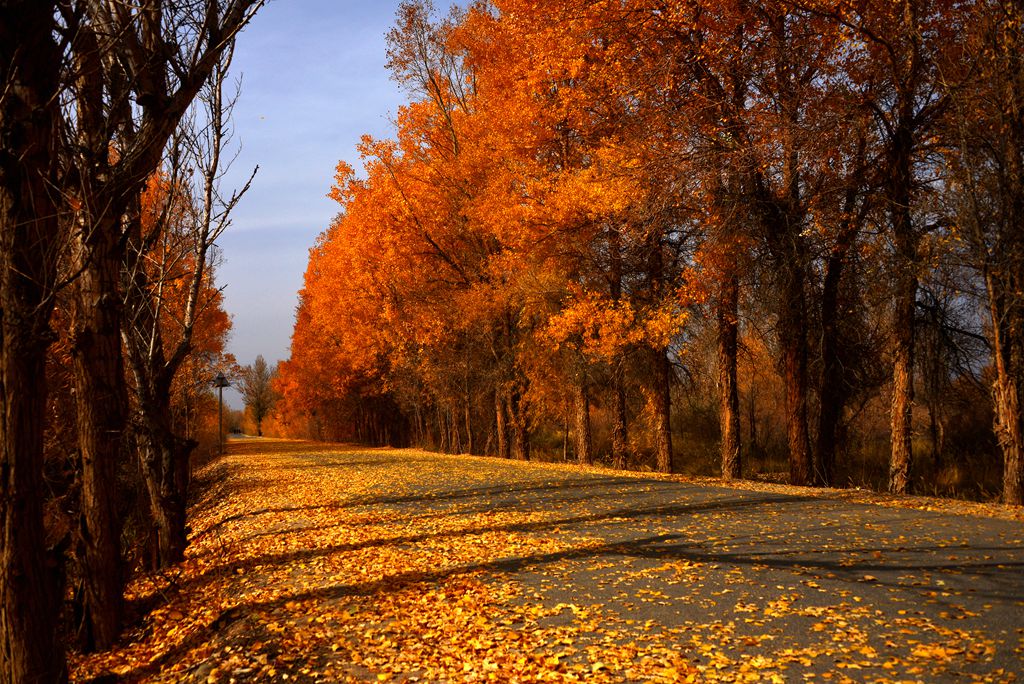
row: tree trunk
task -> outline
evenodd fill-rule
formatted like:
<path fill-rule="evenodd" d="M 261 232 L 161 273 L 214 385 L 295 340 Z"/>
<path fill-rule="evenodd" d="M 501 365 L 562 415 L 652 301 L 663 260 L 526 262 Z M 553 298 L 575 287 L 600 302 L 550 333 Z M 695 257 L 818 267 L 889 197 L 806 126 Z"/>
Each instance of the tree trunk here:
<path fill-rule="evenodd" d="M 838 319 L 839 287 L 845 259 L 845 250 L 837 250 L 828 258 L 823 285 L 821 308 L 821 321 L 822 329 L 820 353 L 822 366 L 818 391 L 820 404 L 817 434 L 814 456 L 814 485 L 831 487 L 834 483 L 837 431 L 846 401 L 845 383 L 839 356 L 839 334 Z"/>
<path fill-rule="evenodd" d="M 446 412 L 446 421 L 451 432 L 451 437 L 450 442 L 452 455 L 462 453 L 462 441 L 458 423 L 456 419 L 456 413 L 449 409 Z"/>
<path fill-rule="evenodd" d="M 613 416 L 611 442 L 613 468 L 624 469 L 627 463 L 628 451 L 627 412 L 623 365 L 624 360 L 620 357 L 613 360 L 613 397 L 612 408 Z M 609 290 L 612 301 L 618 304 L 622 293 L 622 284 L 623 262 L 621 233 L 612 226 L 608 233 L 609 271 Z"/>
<path fill-rule="evenodd" d="M 756 383 L 752 377 L 748 397 L 748 413 L 750 453 L 755 455 L 759 454 L 760 450 L 757 425 L 756 404 Z"/>
<path fill-rule="evenodd" d="M 154 525 L 156 536 L 154 559 L 155 569 L 164 568 L 183 560 L 186 546 L 186 518 L 189 478 L 189 457 L 197 442 L 178 437 L 174 432 L 171 420 L 170 373 L 164 366 L 161 354 L 143 359 L 142 352 L 129 343 L 128 348 L 137 390 L 138 457 L 146 491 L 150 516 Z"/>
<path fill-rule="evenodd" d="M 627 466 L 628 444 L 626 392 L 621 368 L 616 364 L 613 381 L 612 421 L 612 454 L 613 468 L 623 469 Z"/>
<path fill-rule="evenodd" d="M 196 443 L 180 439 L 171 432 L 169 425 L 150 425 L 140 439 L 140 453 L 150 510 L 157 536 L 155 557 L 158 568 L 164 568 L 183 560 L 186 546 L 186 522 L 189 455 Z"/>
<path fill-rule="evenodd" d="M 189 474 L 188 469 L 190 454 L 196 445 L 194 441 L 180 438 L 174 433 L 170 424 L 170 398 L 158 397 L 147 399 L 147 406 L 140 409 L 139 460 L 146 490 L 150 516 L 155 527 L 156 539 L 154 558 L 155 569 L 164 568 L 183 560 L 186 546 L 186 518 Z"/>
<path fill-rule="evenodd" d="M 939 403 L 935 398 L 928 402 L 929 426 L 929 432 L 932 454 L 932 463 L 935 468 L 939 468 L 942 462 L 943 436 L 942 418 L 940 416 L 940 408 Z"/>
<path fill-rule="evenodd" d="M 508 404 L 513 436 L 512 451 L 514 459 L 528 461 L 530 458 L 530 437 L 527 417 L 523 403 L 521 389 L 514 388 L 510 391 Z"/>
<path fill-rule="evenodd" d="M 3 499 L 0 509 L 0 657 L 0 680 L 7 682 L 63 681 L 67 678 L 63 647 L 57 636 L 57 618 L 60 602 L 60 586 L 58 568 L 62 567 L 63 558 L 51 558 L 46 548 L 46 535 L 43 523 L 43 433 L 46 407 L 45 362 L 48 334 L 46 317 L 19 309 L 18 304 L 29 304 L 33 293 L 40 309 L 44 308 L 38 287 L 16 276 L 11 266 L 25 253 L 22 248 L 21 255 L 8 253 L 14 259 L 2 261 L 4 319 L 0 339 L 0 490 Z M 5 233 L 9 225 L 7 207 L 0 207 Z M 5 239 L 2 244 L 5 250 L 12 245 Z"/>
<path fill-rule="evenodd" d="M 466 453 L 473 454 L 475 449 L 474 438 L 474 434 L 472 420 L 471 394 L 467 391 L 465 399 L 464 410 L 464 417 L 466 436 Z"/>
<path fill-rule="evenodd" d="M 998 376 L 994 388 L 994 394 L 997 422 L 996 429 L 1003 455 L 1004 467 L 1002 501 L 1007 504 L 1020 506 L 1024 503 L 1024 428 L 1022 424 L 1020 411 L 1021 401 L 1021 383 L 1014 378 L 1004 375 Z"/>
<path fill-rule="evenodd" d="M 893 382 L 890 419 L 891 429 L 891 449 L 889 475 L 889 491 L 896 494 L 906 494 L 909 490 L 909 472 L 912 456 L 912 410 L 914 395 L 915 308 L 918 284 L 916 273 L 918 239 L 913 226 L 911 210 L 913 179 L 912 151 L 914 147 L 913 112 L 912 95 L 900 91 L 897 119 L 889 151 L 888 195 L 890 224 L 895 250 L 895 284 L 893 330 Z"/>
<path fill-rule="evenodd" d="M 80 220 L 74 246 L 74 265 L 79 274 L 75 282 L 72 321 L 73 338 L 72 353 L 82 478 L 81 503 L 82 507 L 83 575 L 85 606 L 85 643 L 101 650 L 110 649 L 119 634 L 122 609 L 122 563 L 120 551 L 121 521 L 115 506 L 120 499 L 117 484 L 118 465 L 122 458 L 127 399 L 125 391 L 121 339 L 120 295 L 117 288 L 123 257 L 118 219 L 107 217 L 95 226 Z"/>
<path fill-rule="evenodd" d="M 584 465 L 593 464 L 592 442 L 590 416 L 590 404 L 588 390 L 584 371 L 580 370 L 577 373 L 573 383 L 573 423 L 574 449 L 577 462 Z"/>
<path fill-rule="evenodd" d="M 772 12 L 766 17 L 775 59 L 767 66 L 775 73 L 779 109 L 785 123 L 779 131 L 778 142 L 782 165 L 780 177 L 771 180 L 757 171 L 754 178 L 754 197 L 760 206 L 779 285 L 779 297 L 777 301 L 778 330 L 785 397 L 790 484 L 807 486 L 811 479 L 811 459 L 808 418 L 808 319 L 806 295 L 806 275 L 809 261 L 808 250 L 802 234 L 807 219 L 802 197 L 801 164 L 801 146 L 798 142 L 802 93 L 801 87 L 792 76 L 798 71 L 792 64 L 791 35 L 784 12 Z M 778 183 L 773 190 L 768 183 Z"/>
<path fill-rule="evenodd" d="M 448 444 L 449 434 L 445 419 L 445 415 L 440 406 L 437 406 L 435 411 L 438 430 L 438 451 L 441 453 L 449 453 L 449 448 Z"/>
<path fill-rule="evenodd" d="M 162 333 L 155 303 L 152 299 L 141 256 L 141 224 L 136 219 L 131 229 L 135 247 L 130 253 L 134 263 L 127 264 L 124 280 L 126 311 L 122 336 L 134 382 L 136 422 L 138 433 L 138 457 L 147 497 L 149 513 L 156 535 L 153 551 L 150 555 L 154 569 L 164 568 L 183 560 L 186 541 L 186 511 L 189 455 L 196 444 L 175 435 L 172 423 L 170 388 L 180 360 L 166 361 Z"/>
<path fill-rule="evenodd" d="M 718 384 L 721 436 L 721 469 L 723 479 L 727 481 L 741 477 L 742 468 L 741 457 L 741 441 L 739 411 L 739 398 L 737 378 L 738 350 L 738 297 L 739 287 L 738 278 L 733 274 L 722 287 L 717 315 L 718 329 L 718 362 L 719 380 Z"/>
<path fill-rule="evenodd" d="M 890 418 L 892 429 L 892 453 L 889 460 L 889 490 L 894 494 L 906 494 L 909 487 L 911 448 L 911 413 L 913 406 L 913 306 L 918 290 L 918 281 L 912 277 L 904 277 L 896 300 L 896 318 L 894 326 L 893 373 L 893 391 Z"/>
<path fill-rule="evenodd" d="M 569 423 L 569 413 L 568 402 L 563 402 L 562 411 L 562 462 L 568 462 L 569 460 L 568 444 L 570 428 Z"/>
<path fill-rule="evenodd" d="M 779 303 L 779 336 L 782 358 L 790 474 L 790 485 L 807 485 L 811 483 L 811 460 L 807 406 L 808 402 L 808 367 L 806 304 L 802 258 L 798 256 L 781 265 L 783 272 L 782 299 Z"/>
<path fill-rule="evenodd" d="M 64 650 L 56 628 L 61 595 L 59 571 L 64 561 L 47 553 L 43 516 L 43 444 L 47 395 L 45 364 L 47 349 L 53 335 L 49 323 L 58 256 L 59 234 L 56 166 L 59 51 L 53 43 L 54 3 L 31 0 L 0 5 L 0 80 L 6 91 L 0 99 L 0 682 L 64 682 L 67 678 Z"/>
<path fill-rule="evenodd" d="M 424 432 L 422 422 L 422 415 L 419 396 L 417 393 L 414 408 L 414 414 L 413 418 L 414 430 L 414 434 L 415 446 L 422 448 L 424 445 Z"/>
<path fill-rule="evenodd" d="M 656 466 L 659 472 L 672 473 L 671 404 L 671 365 L 666 349 L 649 349 L 649 357 L 651 361 L 651 384 L 648 397 L 653 425 Z M 653 302 L 659 302 L 662 297 L 669 296 L 666 290 L 666 270 L 661 234 L 654 231 L 648 234 L 646 267 L 649 292 Z"/>
<path fill-rule="evenodd" d="M 529 461 L 531 457 L 531 453 L 530 436 L 528 427 L 517 421 L 514 429 L 513 455 L 516 460 Z"/>
<path fill-rule="evenodd" d="M 495 404 L 497 455 L 501 458 L 511 459 L 511 449 L 507 411 L 507 407 L 504 394 L 500 388 L 496 388 L 494 396 Z"/>
<path fill-rule="evenodd" d="M 917 285 L 917 279 L 911 274 L 905 274 L 899 279 L 894 326 L 894 340 L 893 381 L 891 407 L 891 450 L 889 474 L 889 492 L 896 494 L 906 494 L 909 490 L 909 471 L 912 455 L 912 409 L 914 394 L 913 383 L 914 361 L 914 320 Z"/>
<path fill-rule="evenodd" d="M 1005 293 L 1003 284 L 990 274 L 986 277 L 993 338 L 993 356 L 996 373 L 993 389 L 995 416 L 995 431 L 1003 454 L 1004 468 L 1002 501 L 1010 505 L 1024 505 L 1024 419 L 1021 414 L 1022 386 L 1021 378 L 1024 370 L 1024 315 L 1013 304 L 1014 298 L 1020 296 L 1012 290 L 1010 294 Z"/>
<path fill-rule="evenodd" d="M 655 450 L 657 470 L 662 473 L 673 473 L 671 421 L 671 363 L 665 350 L 654 351 L 654 384 L 652 388 L 653 414 L 655 438 Z"/>

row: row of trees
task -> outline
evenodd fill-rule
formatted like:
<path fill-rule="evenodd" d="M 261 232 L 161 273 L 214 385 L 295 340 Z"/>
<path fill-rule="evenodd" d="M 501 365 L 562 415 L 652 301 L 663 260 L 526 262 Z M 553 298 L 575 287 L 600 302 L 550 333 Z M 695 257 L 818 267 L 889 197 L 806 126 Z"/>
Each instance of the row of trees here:
<path fill-rule="evenodd" d="M 222 196 L 219 189 L 231 98 L 225 88 L 234 38 L 260 5 L 260 0 L 161 1 L 11 0 L 0 4 L 0 589 L 0 681 L 49 682 L 67 679 L 60 625 L 68 555 L 75 583 L 73 609 L 63 612 L 87 649 L 111 647 L 122 626 L 124 581 L 129 557 L 143 558 L 157 568 L 179 560 L 184 552 L 188 464 L 209 395 L 210 367 L 227 362 L 222 354 L 229 323 L 213 280 L 216 241 L 241 193 Z"/>
<path fill-rule="evenodd" d="M 1024 370 L 1024 223 L 1024 17 L 1019 3 L 1007 0 L 822 2 L 803 0 L 548 2 L 493 0 L 438 19 L 428 1 L 404 3 L 389 38 L 389 66 L 411 99 L 398 113 L 396 139 L 362 141 L 363 179 L 342 162 L 331 194 L 342 210 L 312 249 L 288 361 L 280 366 L 278 415 L 292 433 L 528 458 L 553 430 L 570 437 L 579 462 L 594 460 L 594 416 L 601 416 L 608 458 L 620 467 L 648 452 L 659 471 L 678 467 L 679 405 L 713 404 L 721 475 L 742 476 L 743 433 L 756 443 L 758 420 L 741 416 L 741 397 L 754 418 L 755 383 L 768 367 L 778 386 L 789 482 L 833 486 L 855 419 L 868 406 L 888 402 L 888 488 L 900 494 L 909 490 L 915 430 L 915 389 L 925 397 L 936 435 L 939 396 L 959 382 L 988 383 L 1003 463 L 1002 499 L 1020 505 L 1024 480 L 1020 403 Z"/>

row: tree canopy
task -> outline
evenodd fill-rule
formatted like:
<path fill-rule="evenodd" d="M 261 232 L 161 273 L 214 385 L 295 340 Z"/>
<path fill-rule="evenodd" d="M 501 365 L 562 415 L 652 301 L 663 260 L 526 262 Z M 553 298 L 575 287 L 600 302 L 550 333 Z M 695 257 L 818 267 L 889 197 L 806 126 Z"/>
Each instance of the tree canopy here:
<path fill-rule="evenodd" d="M 1020 295 L 1012 282 L 1022 263 L 1021 236 L 998 226 L 1018 225 L 1020 145 L 972 137 L 1020 126 L 1020 88 L 1016 80 L 1021 11 L 1011 3 L 908 0 L 864 3 L 720 2 L 663 3 L 494 0 L 440 15 L 429 2 L 404 2 L 389 37 L 389 67 L 410 98 L 398 113 L 395 139 L 364 139 L 360 149 L 363 172 L 340 162 L 331 195 L 341 210 L 311 251 L 288 360 L 281 365 L 279 413 L 286 433 L 528 457 L 532 451 L 672 470 L 701 468 L 708 450 L 719 452 L 718 472 L 729 478 L 783 467 L 792 484 L 839 485 L 884 442 L 889 455 L 872 485 L 902 492 L 925 487 L 952 458 L 953 423 L 952 404 L 984 397 L 1002 449 L 974 449 L 1004 460 L 1003 499 L 1020 503 L 1021 354 Z M 996 402 L 977 387 L 994 386 Z M 913 454 L 931 450 L 931 464 Z"/>

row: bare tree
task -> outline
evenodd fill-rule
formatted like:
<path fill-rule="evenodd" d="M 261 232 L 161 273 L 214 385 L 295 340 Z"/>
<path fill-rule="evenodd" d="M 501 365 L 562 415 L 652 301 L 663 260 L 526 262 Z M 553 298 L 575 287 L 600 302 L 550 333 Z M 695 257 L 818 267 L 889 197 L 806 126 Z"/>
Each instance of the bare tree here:
<path fill-rule="evenodd" d="M 272 384 L 276 372 L 269 367 L 262 355 L 258 355 L 252 365 L 241 368 L 239 389 L 243 397 L 244 404 L 249 410 L 256 424 L 258 436 L 262 436 L 262 422 L 271 411 L 276 399 Z"/>
<path fill-rule="evenodd" d="M 193 329 L 211 303 L 208 294 L 212 277 L 208 256 L 215 242 L 229 225 L 231 211 L 251 185 L 252 177 L 240 190 L 223 197 L 218 184 L 230 162 L 225 163 L 224 149 L 230 138 L 230 117 L 236 98 L 224 93 L 232 52 L 230 47 L 214 70 L 209 83 L 200 91 L 200 110 L 185 118 L 167 161 L 169 172 L 161 207 L 148 207 L 159 212 L 145 221 L 139 211 L 129 233 L 127 262 L 124 274 L 125 319 L 122 332 L 133 382 L 135 415 L 134 427 L 138 435 L 139 460 L 156 533 L 155 566 L 163 567 L 182 560 L 186 543 L 185 526 L 189 456 L 197 443 L 176 433 L 172 424 L 171 385 L 192 350 Z M 167 316 L 166 292 L 173 282 L 184 283 L 186 298 L 181 318 Z M 197 183 L 192 187 L 192 178 L 178 178 L 183 169 L 197 169 Z"/>
<path fill-rule="evenodd" d="M 69 179 L 64 188 L 74 212 L 72 268 L 76 275 L 72 312 L 72 349 L 82 470 L 83 554 L 86 639 L 99 648 L 110 647 L 119 633 L 121 609 L 120 523 L 116 511 L 116 468 L 124 455 L 127 400 L 123 379 L 120 282 L 132 205 L 149 177 L 159 166 L 167 141 L 238 31 L 248 22 L 263 0 L 238 0 L 177 3 L 166 0 L 125 1 L 61 0 L 59 9 L 69 50 L 70 92 L 65 114 L 75 140 L 66 157 Z"/>
<path fill-rule="evenodd" d="M 46 393 L 42 380 L 61 243 L 65 244 L 61 213 L 73 213 L 69 268 L 75 279 L 72 340 L 82 474 L 82 561 L 85 608 L 83 627 L 88 641 L 101 648 L 111 645 L 119 632 L 122 598 L 120 542 L 115 475 L 122 451 L 126 400 L 121 356 L 119 283 L 124 254 L 125 217 L 147 178 L 157 167 L 169 136 L 236 33 L 246 24 L 263 0 L 206 1 L 185 4 L 159 0 L 139 2 L 83 0 L 34 1 L 5 0 L 0 6 L 0 276 L 0 400 L 2 411 L 0 477 L 0 672 L 4 681 L 58 681 L 67 676 L 55 628 L 60 596 L 51 564 L 46 563 L 42 525 L 41 451 Z"/>

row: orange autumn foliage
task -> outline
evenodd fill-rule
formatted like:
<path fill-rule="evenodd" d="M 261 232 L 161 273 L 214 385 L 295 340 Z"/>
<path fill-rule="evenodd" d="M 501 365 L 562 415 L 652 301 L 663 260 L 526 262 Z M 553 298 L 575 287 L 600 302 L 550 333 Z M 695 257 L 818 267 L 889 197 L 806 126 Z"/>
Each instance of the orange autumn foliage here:
<path fill-rule="evenodd" d="M 739 411 L 756 394 L 743 353 L 758 339 L 758 372 L 778 375 L 770 382 L 784 457 L 793 481 L 832 484 L 838 476 L 836 458 L 865 401 L 880 401 L 886 380 L 871 370 L 889 363 L 885 309 L 904 267 L 893 247 L 893 197 L 884 186 L 893 175 L 894 93 L 908 83 L 899 70 L 913 69 L 929 137 L 914 142 L 910 187 L 914 223 L 928 227 L 918 278 L 943 291 L 970 290 L 970 279 L 950 265 L 958 234 L 941 209 L 943 167 L 957 152 L 942 143 L 938 122 L 956 83 L 942 81 L 971 71 L 956 62 L 963 46 L 959 29 L 993 8 L 939 0 L 829 5 L 766 1 L 667 3 L 495 0 L 439 17 L 429 2 L 403 2 L 389 40 L 388 65 L 410 99 L 398 112 L 393 139 L 363 139 L 360 170 L 341 162 L 330 194 L 341 211 L 311 251 L 288 360 L 278 376 L 282 422 L 294 436 L 329 436 L 525 457 L 533 450 L 590 459 L 591 422 L 600 457 L 668 470 L 722 446 L 721 471 L 739 477 L 741 452 L 757 459 L 756 419 Z M 700 423 L 715 402 L 719 413 L 693 446 L 687 425 Z M 899 25 L 912 20 L 923 29 L 917 38 L 899 35 Z M 919 53 L 901 52 L 910 39 L 921 40 Z M 682 435 L 687 446 L 674 448 L 673 434 Z"/>

